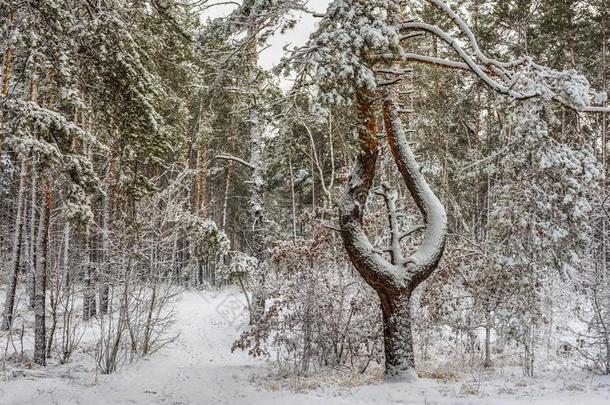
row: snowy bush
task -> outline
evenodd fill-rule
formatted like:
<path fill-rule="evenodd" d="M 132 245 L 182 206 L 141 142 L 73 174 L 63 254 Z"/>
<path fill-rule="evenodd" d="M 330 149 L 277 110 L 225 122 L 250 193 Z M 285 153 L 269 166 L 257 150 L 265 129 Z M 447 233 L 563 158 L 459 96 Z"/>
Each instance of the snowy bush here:
<path fill-rule="evenodd" d="M 272 303 L 262 320 L 250 330 L 244 332 L 233 348 L 246 350 L 253 356 L 261 356 L 275 360 L 279 371 L 301 375 L 306 375 L 327 369 L 346 370 L 355 373 L 364 373 L 373 365 L 382 364 L 381 314 L 377 311 L 376 296 L 355 271 L 346 265 L 338 236 L 332 231 L 317 224 L 312 238 L 289 242 L 276 242 L 272 250 L 271 262 L 267 280 L 267 287 Z"/>
<path fill-rule="evenodd" d="M 254 258 L 241 252 L 233 251 L 228 253 L 228 264 L 219 267 L 218 272 L 219 277 L 231 283 L 237 282 L 243 280 L 247 280 L 257 268 L 259 262 Z"/>

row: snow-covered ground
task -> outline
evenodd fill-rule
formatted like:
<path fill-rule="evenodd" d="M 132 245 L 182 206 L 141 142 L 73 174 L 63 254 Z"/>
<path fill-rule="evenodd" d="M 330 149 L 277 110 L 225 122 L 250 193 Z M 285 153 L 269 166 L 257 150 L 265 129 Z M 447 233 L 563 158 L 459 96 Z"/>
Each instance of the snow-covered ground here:
<path fill-rule="evenodd" d="M 176 303 L 177 322 L 174 327 L 179 336 L 175 341 L 158 352 L 111 375 L 96 375 L 83 360 L 26 372 L 24 376 L 0 383 L 0 405 L 37 404 L 84 404 L 88 405 L 109 404 L 266 404 L 461 404 L 485 404 L 610 405 L 610 378 L 598 377 L 582 371 L 561 369 L 540 371 L 539 376 L 531 379 L 520 377 L 519 371 L 498 370 L 492 375 L 482 376 L 480 384 L 465 376 L 463 381 L 445 382 L 423 378 L 413 383 L 370 384 L 350 388 L 343 384 L 320 383 L 318 388 L 297 393 L 270 387 L 284 386 L 281 382 L 269 380 L 268 367 L 265 362 L 253 359 L 243 352 L 230 353 L 230 346 L 245 325 L 241 296 L 234 289 L 218 292 L 184 292 Z"/>

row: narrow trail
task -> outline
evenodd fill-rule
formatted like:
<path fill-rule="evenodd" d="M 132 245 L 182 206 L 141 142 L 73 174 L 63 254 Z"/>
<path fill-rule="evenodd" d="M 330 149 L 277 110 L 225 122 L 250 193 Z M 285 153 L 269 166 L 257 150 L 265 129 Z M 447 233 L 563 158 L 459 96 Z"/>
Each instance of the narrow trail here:
<path fill-rule="evenodd" d="M 31 376 L 0 383 L 0 405 L 104 405 L 108 404 L 239 405 L 255 404 L 267 405 L 429 404 L 458 405 L 477 404 L 599 405 L 610 403 L 610 379 L 583 381 L 583 389 L 560 389 L 561 380 L 548 386 L 548 380 L 523 387 L 511 395 L 498 395 L 499 390 L 514 382 L 488 382 L 487 391 L 475 396 L 460 394 L 461 383 L 444 383 L 423 379 L 415 383 L 372 385 L 346 390 L 322 389 L 306 393 L 296 393 L 285 391 L 267 391 L 259 387 L 257 380 L 265 373 L 265 363 L 251 358 L 244 352 L 230 353 L 231 344 L 246 325 L 247 318 L 243 311 L 242 299 L 237 291 L 226 290 L 221 292 L 188 292 L 181 295 L 175 305 L 177 317 L 173 332 L 180 333 L 176 340 L 148 358 L 127 366 L 115 374 L 99 376 L 97 382 L 84 364 L 92 364 L 91 358 L 60 366 L 52 366 Z"/>
<path fill-rule="evenodd" d="M 174 341 L 149 357 L 126 367 L 112 375 L 101 375 L 96 382 L 90 371 L 85 371 L 81 364 L 50 367 L 44 372 L 5 383 L 0 382 L 0 405 L 53 404 L 65 405 L 80 404 L 84 405 L 121 404 L 249 404 L 253 403 L 278 404 L 292 403 L 295 397 L 291 392 L 277 393 L 260 390 L 254 381 L 257 375 L 264 373 L 264 363 L 253 359 L 243 352 L 230 353 L 231 345 L 247 322 L 241 296 L 232 290 L 221 292 L 184 292 L 175 304 L 176 320 L 172 333 L 179 334 Z M 316 403 L 315 398 L 307 398 L 308 403 Z"/>

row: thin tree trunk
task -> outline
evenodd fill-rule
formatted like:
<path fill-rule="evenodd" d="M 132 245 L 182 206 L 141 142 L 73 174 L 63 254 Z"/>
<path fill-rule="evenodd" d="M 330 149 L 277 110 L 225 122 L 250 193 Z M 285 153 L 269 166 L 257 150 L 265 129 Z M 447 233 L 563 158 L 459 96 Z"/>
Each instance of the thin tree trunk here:
<path fill-rule="evenodd" d="M 51 325 L 49 330 L 47 342 L 46 347 L 46 355 L 48 359 L 51 355 L 58 318 L 58 312 L 57 312 L 59 301 L 59 294 L 60 288 L 59 284 L 56 284 L 55 293 L 53 293 L 53 289 L 51 289 L 50 297 L 51 315 Z M 55 283 L 59 283 L 59 281 L 55 279 Z"/>
<path fill-rule="evenodd" d="M 7 97 L 9 89 L 11 71 L 12 61 L 12 55 L 13 49 L 10 43 L 5 50 L 3 58 L 2 84 L 1 93 L 3 97 Z M 10 23 L 13 23 L 15 19 L 15 14 L 13 11 L 10 16 Z M 4 146 L 0 142 L 0 147 Z"/>
<path fill-rule="evenodd" d="M 107 314 L 109 306 L 109 285 L 108 280 L 110 276 L 109 271 L 108 239 L 109 225 L 109 204 L 108 175 L 105 187 L 105 192 L 102 198 L 101 233 L 101 243 L 99 257 L 100 266 L 103 270 L 99 276 L 101 283 L 99 295 L 100 297 L 100 314 Z"/>
<path fill-rule="evenodd" d="M 291 156 L 289 159 L 289 173 L 290 177 L 291 197 L 292 219 L 292 226 L 293 240 L 296 244 L 297 236 L 297 217 L 296 204 L 295 191 L 294 176 Z"/>
<path fill-rule="evenodd" d="M 250 111 L 250 164 L 252 167 L 252 191 L 250 205 L 252 217 L 252 242 L 253 256 L 257 259 L 258 263 L 256 271 L 257 285 L 253 293 L 251 305 L 252 305 L 252 310 L 250 314 L 250 323 L 253 324 L 259 321 L 263 316 L 265 309 L 265 274 L 264 263 L 266 258 L 265 251 L 264 218 L 264 202 L 263 197 L 264 187 L 262 153 L 263 149 L 259 118 L 259 111 L 257 106 L 251 106 Z"/>
<path fill-rule="evenodd" d="M 30 203 L 29 234 L 29 249 L 30 247 L 29 258 L 28 281 L 29 295 L 29 305 L 30 309 L 34 309 L 35 297 L 35 278 L 37 266 L 37 210 L 37 170 L 35 160 L 33 160 L 31 167 Z"/>
<path fill-rule="evenodd" d="M 152 318 L 154 311 L 156 303 L 156 297 L 157 291 L 156 286 L 152 288 L 152 292 L 151 301 L 148 310 L 147 318 L 145 326 L 144 335 L 144 340 L 142 350 L 142 355 L 148 355 L 150 348 L 150 337 L 152 325 Z"/>
<path fill-rule="evenodd" d="M 12 44 L 9 44 L 6 48 L 3 55 L 2 70 L 2 75 L 0 87 L 0 94 L 4 97 L 8 97 L 9 90 L 11 71 L 13 55 L 13 51 Z M 4 135 L 0 133 L 0 154 L 4 147 Z M 11 25 L 15 19 L 15 13 L 11 12 L 9 20 Z M 10 30 L 8 35 L 11 35 Z"/>
<path fill-rule="evenodd" d="M 205 155 L 205 148 L 202 140 L 197 153 L 197 202 L 196 209 L 199 214 L 203 217 L 205 216 L 206 202 L 205 194 L 206 192 L 206 184 L 205 161 L 204 163 Z"/>
<path fill-rule="evenodd" d="M 95 249 L 96 249 L 94 237 L 91 235 L 91 231 L 89 229 L 86 233 L 86 239 L 88 247 L 86 255 L 84 287 L 83 296 L 83 320 L 87 320 L 96 315 L 94 280 L 94 275 L 95 271 L 94 267 L 95 257 Z"/>
<path fill-rule="evenodd" d="M 231 171 L 231 164 L 226 169 L 225 181 L 223 201 L 222 218 L 221 223 L 222 227 L 221 229 L 226 232 L 226 225 L 228 213 L 228 205 L 230 185 Z"/>
<path fill-rule="evenodd" d="M 488 368 L 492 366 L 491 355 L 491 320 L 489 315 L 488 313 L 486 317 L 485 332 L 485 359 L 483 365 L 484 367 Z"/>
<path fill-rule="evenodd" d="M 47 179 L 47 184 L 45 185 L 46 203 L 40 215 L 37 245 L 38 255 L 38 261 L 35 287 L 35 303 L 34 307 L 35 317 L 35 323 L 34 330 L 35 334 L 34 357 L 34 362 L 42 366 L 46 366 L 46 326 L 45 322 L 46 300 L 46 276 L 48 252 L 48 245 L 50 216 L 53 203 L 53 198 L 51 189 Z"/>
<path fill-rule="evenodd" d="M 72 283 L 72 276 L 69 265 L 69 257 L 70 249 L 71 235 L 70 224 L 66 222 L 64 226 L 64 241 L 62 263 L 62 285 L 65 290 L 67 295 L 68 293 L 70 284 Z"/>
<path fill-rule="evenodd" d="M 17 214 L 15 221 L 15 227 L 13 243 L 13 250 L 10 269 L 11 276 L 6 294 L 6 296 L 2 326 L 2 330 L 8 330 L 12 327 L 16 289 L 18 282 L 18 277 L 22 246 L 21 239 L 24 225 L 25 201 L 26 197 L 25 192 L 25 180 L 27 176 L 27 164 L 26 159 L 22 157 L 20 170 L 18 195 Z"/>
<path fill-rule="evenodd" d="M 261 112 L 255 95 L 250 99 L 249 112 L 250 152 L 251 181 L 252 179 L 250 207 L 252 218 L 252 245 L 253 255 L 258 261 L 256 272 L 256 286 L 252 295 L 250 318 L 250 324 L 256 323 L 263 317 L 265 310 L 265 264 L 266 256 L 265 251 L 266 247 L 264 229 L 264 190 L 265 186 L 264 178 L 263 143 L 260 118 Z M 252 90 L 258 91 L 258 51 L 257 47 L 258 33 L 256 27 L 252 26 L 248 28 L 248 35 L 251 39 L 248 48 L 248 56 L 251 68 L 249 81 Z"/>

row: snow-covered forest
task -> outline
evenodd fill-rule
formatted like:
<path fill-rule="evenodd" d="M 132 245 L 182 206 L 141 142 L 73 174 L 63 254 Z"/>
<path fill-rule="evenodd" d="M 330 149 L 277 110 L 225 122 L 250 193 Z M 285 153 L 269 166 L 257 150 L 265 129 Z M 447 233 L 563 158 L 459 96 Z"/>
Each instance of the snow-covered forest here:
<path fill-rule="evenodd" d="M 0 404 L 12 404 L 585 404 L 610 404 L 610 185 L 607 179 L 610 113 L 610 0 L 0 0 Z"/>

